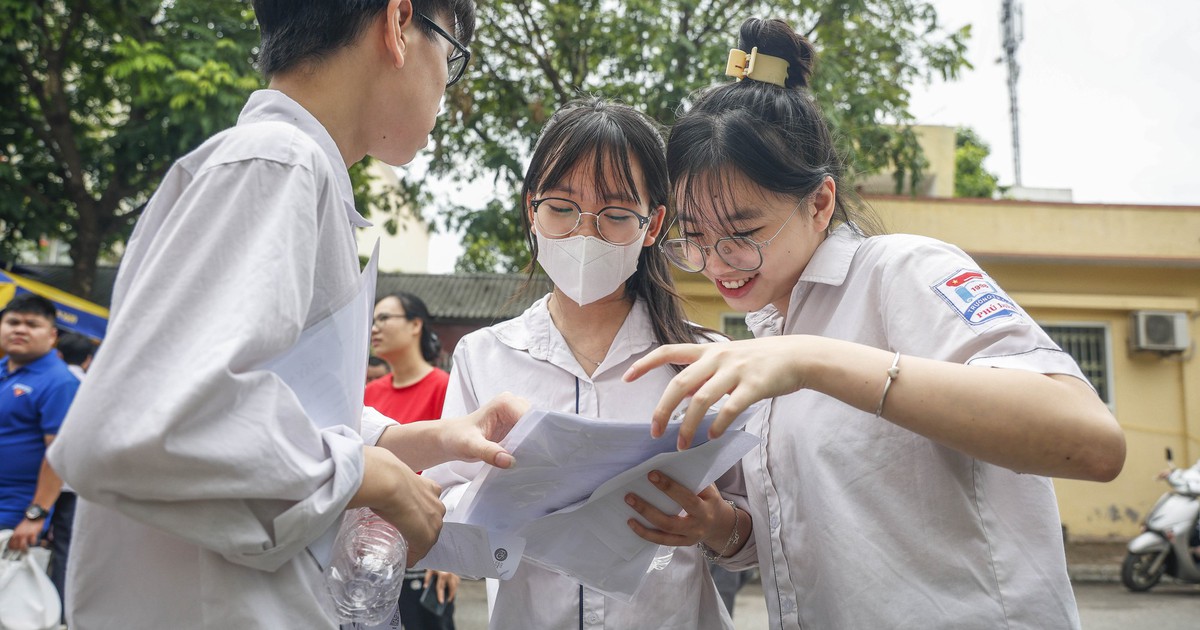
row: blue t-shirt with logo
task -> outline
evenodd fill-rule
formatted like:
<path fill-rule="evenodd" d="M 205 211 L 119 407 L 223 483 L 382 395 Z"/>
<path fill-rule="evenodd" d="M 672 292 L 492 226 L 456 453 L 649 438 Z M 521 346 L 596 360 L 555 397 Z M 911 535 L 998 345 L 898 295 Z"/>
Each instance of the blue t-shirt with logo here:
<path fill-rule="evenodd" d="M 79 386 L 79 380 L 68 370 L 67 365 L 54 351 L 10 373 L 9 361 L 5 358 L 0 359 L 0 529 L 13 528 L 23 520 L 25 510 L 32 501 L 46 450 L 45 435 L 56 435 Z"/>

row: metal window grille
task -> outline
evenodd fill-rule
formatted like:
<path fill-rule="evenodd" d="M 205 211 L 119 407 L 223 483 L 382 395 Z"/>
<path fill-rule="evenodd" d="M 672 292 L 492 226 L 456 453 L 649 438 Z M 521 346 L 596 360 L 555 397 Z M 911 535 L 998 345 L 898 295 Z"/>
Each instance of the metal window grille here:
<path fill-rule="evenodd" d="M 1111 403 L 1110 394 L 1111 390 L 1109 362 L 1110 350 L 1107 327 L 1101 325 L 1044 325 L 1043 328 L 1050 338 L 1075 359 L 1081 370 L 1095 388 L 1103 401 L 1107 404 Z"/>
<path fill-rule="evenodd" d="M 742 339 L 752 339 L 753 335 L 747 327 L 744 314 L 726 314 L 722 316 L 722 332 L 731 339 L 735 340 Z"/>

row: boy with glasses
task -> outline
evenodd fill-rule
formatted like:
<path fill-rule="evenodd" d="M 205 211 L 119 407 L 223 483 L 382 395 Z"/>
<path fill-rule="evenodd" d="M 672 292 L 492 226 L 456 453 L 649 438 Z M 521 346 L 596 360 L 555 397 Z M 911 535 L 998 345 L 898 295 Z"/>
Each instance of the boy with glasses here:
<path fill-rule="evenodd" d="M 299 354 L 300 342 L 358 298 L 360 274 L 354 228 L 369 224 L 355 211 L 347 167 L 369 154 L 392 165 L 407 164 L 426 143 L 447 85 L 461 77 L 474 27 L 474 3 L 470 0 L 255 0 L 254 5 L 262 36 L 259 64 L 271 87 L 252 94 L 235 127 L 216 135 L 174 165 L 147 206 L 126 251 L 116 286 L 108 336 L 84 382 L 67 428 L 55 442 L 49 459 L 81 498 L 69 581 L 70 625 L 85 628 L 335 628 L 322 571 L 329 552 L 319 546 L 348 507 L 369 507 L 398 527 L 409 543 L 409 564 L 421 559 L 438 537 L 443 511 L 436 485 L 411 472 L 455 457 L 511 466 L 511 457 L 494 444 L 520 414 L 511 398 L 470 417 L 443 420 L 416 436 L 365 419 L 359 436 L 358 419 L 319 409 L 348 392 L 315 393 L 291 386 L 276 366 Z M 322 360 L 363 370 L 365 363 L 349 345 Z M 368 338 L 366 315 L 352 335 Z"/>

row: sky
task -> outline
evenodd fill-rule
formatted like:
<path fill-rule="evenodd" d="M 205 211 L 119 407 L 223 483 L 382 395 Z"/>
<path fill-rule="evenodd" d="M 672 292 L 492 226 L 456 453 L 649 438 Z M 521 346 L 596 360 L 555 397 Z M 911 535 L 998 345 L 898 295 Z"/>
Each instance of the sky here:
<path fill-rule="evenodd" d="M 1200 37 L 1200 0 L 1028 0 L 1023 3 L 1024 37 L 1017 54 L 1021 69 L 1017 87 L 1023 186 L 1071 189 L 1076 202 L 1200 205 Z M 992 154 L 984 166 L 1000 176 L 1000 184 L 1013 184 L 1014 174 L 1006 65 L 995 61 L 1002 56 L 999 0 L 931 0 L 943 24 L 950 27 L 973 24 L 967 57 L 974 67 L 953 83 L 940 82 L 913 90 L 912 110 L 920 123 L 972 127 L 991 145 Z"/>
<path fill-rule="evenodd" d="M 1075 202 L 1186 205 L 1200 205 L 1200 36 L 1200 0 L 1028 0 L 1023 3 L 1023 39 L 1017 54 L 1021 70 L 1017 89 L 1023 186 L 1071 189 Z M 930 0 L 947 29 L 973 25 L 966 58 L 974 65 L 954 81 L 912 87 L 911 109 L 918 123 L 971 127 L 992 147 L 985 168 L 998 175 L 1002 186 L 1015 183 L 1006 66 L 996 60 L 1002 58 L 1000 15 L 1001 0 Z M 430 273 L 450 273 L 460 251 L 457 235 L 437 234 L 430 243 Z"/>

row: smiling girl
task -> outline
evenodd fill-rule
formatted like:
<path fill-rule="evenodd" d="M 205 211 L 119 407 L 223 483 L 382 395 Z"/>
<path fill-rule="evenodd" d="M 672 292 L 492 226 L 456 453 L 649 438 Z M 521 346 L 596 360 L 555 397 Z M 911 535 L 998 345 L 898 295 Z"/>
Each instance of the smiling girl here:
<path fill-rule="evenodd" d="M 877 236 L 869 215 L 846 196 L 841 159 L 809 86 L 815 53 L 811 45 L 780 20 L 746 20 L 726 71 L 738 80 L 699 92 L 671 132 L 667 157 L 680 217 L 661 248 L 679 268 L 706 276 L 732 308 L 748 312 L 747 323 L 758 339 L 730 343 L 664 346 L 638 361 L 625 376 L 631 381 L 664 364 L 689 364 L 668 386 L 654 413 L 656 436 L 681 400 L 692 395 L 680 436 L 681 448 L 690 441 L 703 411 L 725 393 L 730 395 L 710 433 L 720 434 L 737 413 L 759 399 L 773 399 L 771 416 L 749 425 L 765 442 L 743 460 L 754 534 L 723 561 L 730 567 L 760 566 L 772 628 L 1075 628 L 1080 624 L 1068 577 L 1054 492 L 1047 475 L 1110 481 L 1124 465 L 1124 438 L 1115 420 L 1075 365 L 975 261 L 953 245 L 914 235 Z"/>

